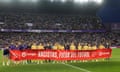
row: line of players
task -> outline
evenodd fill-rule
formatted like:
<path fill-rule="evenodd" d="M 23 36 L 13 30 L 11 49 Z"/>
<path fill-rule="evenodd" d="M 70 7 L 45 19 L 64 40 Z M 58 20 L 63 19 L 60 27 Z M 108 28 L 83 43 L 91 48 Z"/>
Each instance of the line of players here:
<path fill-rule="evenodd" d="M 76 45 L 72 42 L 70 45 L 66 44 L 67 45 L 63 45 L 59 43 L 55 43 L 54 45 L 49 44 L 49 43 L 45 46 L 41 43 L 38 44 L 38 45 L 35 43 L 32 44 L 31 49 L 36 49 L 47 50 L 45 49 L 54 50 L 94 50 L 99 49 L 103 49 L 106 47 L 102 44 L 100 44 L 97 48 L 97 45 L 93 45 L 93 46 L 90 44 L 85 43 L 84 45 L 81 45 L 79 42 L 78 45 Z"/>
<path fill-rule="evenodd" d="M 98 45 L 94 44 L 92 45 L 89 43 L 81 43 L 75 44 L 74 42 L 70 43 L 68 43 L 64 44 L 64 45 L 57 42 L 53 44 L 51 43 L 45 43 L 47 44 L 39 43 L 35 43 L 35 42 L 31 44 L 22 44 L 22 42 L 17 42 L 19 43 L 12 43 L 8 46 L 4 47 L 7 48 L 9 48 L 11 50 L 19 50 L 32 49 L 48 50 L 90 50 L 103 49 L 106 47 L 101 43 Z"/>
<path fill-rule="evenodd" d="M 7 60 L 6 66 L 7 65 L 11 64 L 10 63 L 9 56 L 9 50 L 27 50 L 25 49 L 38 50 L 36 49 L 41 50 L 93 50 L 100 49 L 104 49 L 105 47 L 102 43 L 97 47 L 98 46 L 94 44 L 94 45 L 89 44 L 85 43 L 84 45 L 81 45 L 79 42 L 78 45 L 74 45 L 76 44 L 73 42 L 70 44 L 63 45 L 59 43 L 56 43 L 52 45 L 53 44 L 48 43 L 45 45 L 41 44 L 43 43 L 36 44 L 38 43 L 34 43 L 31 45 L 32 44 L 29 45 L 23 44 L 20 42 L 18 42 L 15 46 L 14 43 L 13 44 L 12 42 L 10 46 L 6 46 L 3 50 L 3 66 L 5 66 L 5 61 Z"/>

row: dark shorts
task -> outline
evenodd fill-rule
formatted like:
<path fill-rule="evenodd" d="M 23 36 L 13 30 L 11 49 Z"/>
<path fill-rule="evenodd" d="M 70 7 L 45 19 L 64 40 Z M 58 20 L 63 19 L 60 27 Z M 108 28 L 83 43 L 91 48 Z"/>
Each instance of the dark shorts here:
<path fill-rule="evenodd" d="M 4 49 L 3 52 L 4 57 L 5 56 L 9 56 L 9 50 L 8 49 Z"/>

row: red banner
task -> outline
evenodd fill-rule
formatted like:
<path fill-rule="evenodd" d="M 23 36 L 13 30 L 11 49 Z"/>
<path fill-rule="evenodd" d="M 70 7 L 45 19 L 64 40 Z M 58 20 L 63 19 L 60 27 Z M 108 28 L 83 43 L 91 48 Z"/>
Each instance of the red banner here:
<path fill-rule="evenodd" d="M 100 49 L 96 50 L 79 50 L 81 51 L 77 50 L 21 50 L 23 51 L 17 50 L 10 50 L 10 56 L 11 60 L 17 60 L 15 61 L 19 60 L 17 61 L 22 60 L 89 60 L 103 58 L 110 58 L 111 56 L 111 51 L 113 50 L 109 49 Z"/>

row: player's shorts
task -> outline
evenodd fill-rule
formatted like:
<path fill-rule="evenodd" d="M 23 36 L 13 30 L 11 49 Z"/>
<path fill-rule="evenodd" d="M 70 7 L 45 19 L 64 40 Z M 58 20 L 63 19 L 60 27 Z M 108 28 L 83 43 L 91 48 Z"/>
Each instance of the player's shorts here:
<path fill-rule="evenodd" d="M 3 52 L 3 56 L 8 57 L 9 57 L 9 50 L 8 49 L 4 49 Z"/>

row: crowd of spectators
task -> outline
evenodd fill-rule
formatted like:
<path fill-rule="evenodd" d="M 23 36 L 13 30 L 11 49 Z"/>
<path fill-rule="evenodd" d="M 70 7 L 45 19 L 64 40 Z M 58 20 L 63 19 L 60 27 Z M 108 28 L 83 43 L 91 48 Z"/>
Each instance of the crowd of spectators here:
<path fill-rule="evenodd" d="M 6 13 L 8 14 L 1 13 L 0 16 L 0 22 L 2 22 L 2 24 L 0 24 L 0 28 L 3 29 L 39 29 L 43 30 L 47 29 L 46 30 L 50 29 L 55 30 L 93 30 L 104 29 L 104 27 L 102 23 L 101 22 L 100 18 L 96 16 L 81 16 L 77 15 L 79 16 L 75 15 L 55 15 L 39 14 L 32 14 L 26 13 L 28 14 L 24 13 L 26 14 L 23 13 L 19 14 L 20 13 L 16 14 L 12 13 Z"/>
<path fill-rule="evenodd" d="M 52 46 L 53 45 L 56 43 L 58 43 L 64 46 L 67 45 L 71 45 L 69 44 L 73 43 L 77 46 L 80 43 L 83 47 L 84 45 L 88 45 L 90 44 L 91 46 L 96 45 L 97 47 L 101 44 L 102 44 L 107 48 L 111 46 L 116 46 L 116 45 L 120 46 L 120 34 L 112 33 L 0 33 L 0 46 L 1 46 L 0 48 L 4 48 L 6 44 L 7 45 L 12 45 L 10 44 L 18 45 L 16 44 L 21 43 L 23 45 L 28 45 L 30 46 L 35 43 L 37 44 L 42 43 L 45 47 L 48 44 Z"/>

